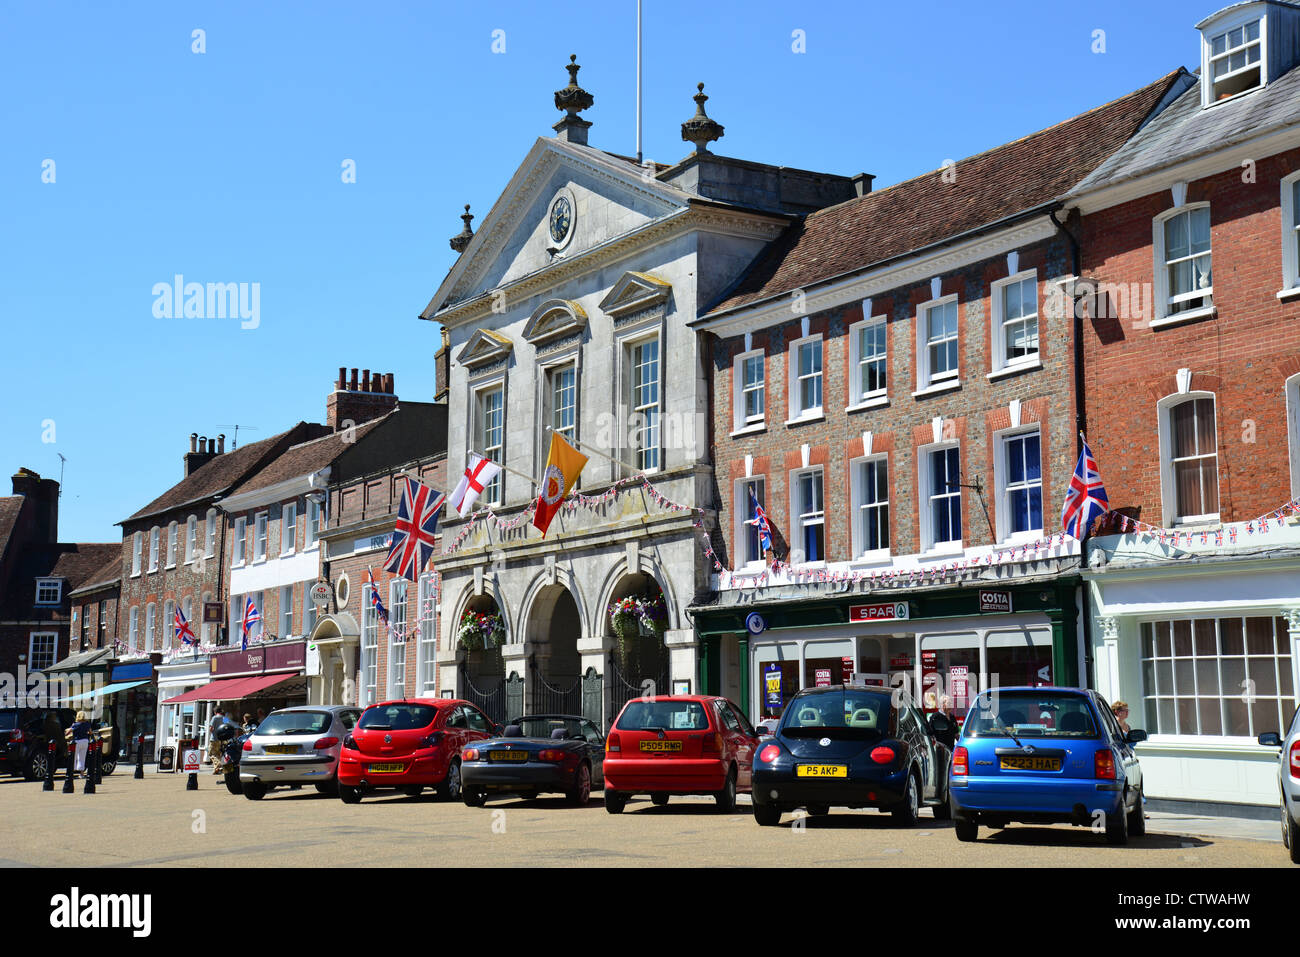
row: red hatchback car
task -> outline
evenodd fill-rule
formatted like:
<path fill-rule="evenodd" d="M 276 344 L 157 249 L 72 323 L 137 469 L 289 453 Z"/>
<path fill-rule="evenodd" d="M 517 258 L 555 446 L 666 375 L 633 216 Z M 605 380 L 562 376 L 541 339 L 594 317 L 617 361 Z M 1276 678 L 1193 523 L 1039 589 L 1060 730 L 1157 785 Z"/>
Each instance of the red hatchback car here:
<path fill-rule="evenodd" d="M 338 769 L 338 794 L 344 803 L 359 803 L 364 791 L 393 787 L 415 797 L 424 787 L 433 786 L 444 800 L 461 799 L 460 752 L 467 743 L 492 737 L 501 731 L 475 706 L 464 700 L 419 698 L 378 703 L 365 710 L 343 742 Z"/>
<path fill-rule="evenodd" d="M 723 697 L 694 695 L 641 698 L 627 702 L 607 734 L 604 768 L 604 800 L 608 813 L 621 813 L 633 793 L 649 793 L 654 804 L 665 805 L 671 795 L 712 794 L 723 813 L 734 811 L 737 791 L 750 791 L 753 754 L 759 743 L 758 735 L 739 708 Z"/>

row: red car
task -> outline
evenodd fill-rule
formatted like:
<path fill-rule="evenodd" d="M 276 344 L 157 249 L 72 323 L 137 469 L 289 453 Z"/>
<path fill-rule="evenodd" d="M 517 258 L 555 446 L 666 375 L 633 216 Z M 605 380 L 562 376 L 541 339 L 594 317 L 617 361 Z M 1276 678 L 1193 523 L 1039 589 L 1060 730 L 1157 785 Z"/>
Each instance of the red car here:
<path fill-rule="evenodd" d="M 665 805 L 670 795 L 712 794 L 723 813 L 734 811 L 737 791 L 750 791 L 753 755 L 760 738 L 739 708 L 723 697 L 694 695 L 639 698 L 626 703 L 607 735 L 604 768 L 604 800 L 608 813 L 621 813 L 633 793 L 649 793 L 654 804 Z"/>
<path fill-rule="evenodd" d="M 419 698 L 384 702 L 367 707 L 343 742 L 338 769 L 338 793 L 343 803 L 359 803 L 364 791 L 393 787 L 415 797 L 428 785 L 437 788 L 440 797 L 448 801 L 461 799 L 460 752 L 466 744 L 492 737 L 502 731 L 475 706 L 464 700 Z"/>

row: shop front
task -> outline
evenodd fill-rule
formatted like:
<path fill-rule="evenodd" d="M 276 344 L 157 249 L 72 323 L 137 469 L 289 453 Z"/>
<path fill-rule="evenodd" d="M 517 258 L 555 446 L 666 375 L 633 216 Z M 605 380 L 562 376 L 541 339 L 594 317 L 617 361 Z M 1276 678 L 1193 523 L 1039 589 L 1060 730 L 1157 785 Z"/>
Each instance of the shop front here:
<path fill-rule="evenodd" d="M 1070 577 L 984 587 L 941 587 L 888 595 L 888 599 L 850 594 L 820 595 L 802 585 L 767 589 L 760 599 L 741 593 L 721 593 L 717 604 L 691 609 L 702 646 L 701 686 L 706 692 L 734 695 L 753 721 L 772 723 L 799 689 L 856 681 L 905 690 L 924 711 L 944 710 L 961 720 L 974 697 L 982 689 L 1015 685 L 1079 685 L 1084 670 L 1077 604 L 1078 578 Z M 726 679 L 738 671 L 738 680 Z"/>
<path fill-rule="evenodd" d="M 157 667 L 157 742 L 153 749 L 156 761 L 157 750 L 164 746 L 178 748 L 181 741 L 200 737 L 209 717 L 209 703 L 188 698 L 194 691 L 210 684 L 210 664 L 208 655 L 192 656 L 177 657 Z M 177 701 L 184 696 L 187 700 Z"/>
<path fill-rule="evenodd" d="M 145 735 L 146 756 L 150 751 L 156 735 L 156 716 L 158 695 L 157 670 L 153 657 L 137 661 L 115 663 L 110 670 L 110 684 L 105 690 L 104 709 L 117 731 L 119 760 L 136 761 L 140 735 Z"/>

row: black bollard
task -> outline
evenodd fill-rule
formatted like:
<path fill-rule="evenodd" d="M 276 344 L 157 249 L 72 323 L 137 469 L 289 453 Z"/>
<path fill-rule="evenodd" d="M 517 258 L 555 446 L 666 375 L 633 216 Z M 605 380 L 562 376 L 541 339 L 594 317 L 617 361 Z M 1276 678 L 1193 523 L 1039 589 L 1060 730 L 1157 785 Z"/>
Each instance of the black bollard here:
<path fill-rule="evenodd" d="M 69 794 L 75 793 L 75 785 L 74 781 L 75 741 L 73 746 L 68 747 L 68 756 L 64 788 L 62 793 Z"/>
<path fill-rule="evenodd" d="M 99 739 L 95 735 L 88 744 L 85 771 L 86 778 L 83 793 L 88 794 L 92 794 L 96 793 L 96 777 L 94 765 L 94 756 L 89 745 L 92 743 L 96 745 L 95 751 L 98 751 Z"/>
<path fill-rule="evenodd" d="M 144 779 L 144 752 L 143 750 L 145 737 L 142 733 L 138 739 L 137 761 L 133 779 Z"/>
<path fill-rule="evenodd" d="M 56 751 L 56 747 L 55 742 L 51 741 L 47 747 L 47 757 L 43 789 L 45 791 L 54 791 L 54 767 Z"/>
<path fill-rule="evenodd" d="M 189 772 L 186 788 L 187 791 L 194 790 L 198 790 L 197 772 Z"/>
<path fill-rule="evenodd" d="M 94 778 L 96 786 L 102 785 L 102 751 L 104 742 L 97 736 L 93 738 L 94 744 Z"/>

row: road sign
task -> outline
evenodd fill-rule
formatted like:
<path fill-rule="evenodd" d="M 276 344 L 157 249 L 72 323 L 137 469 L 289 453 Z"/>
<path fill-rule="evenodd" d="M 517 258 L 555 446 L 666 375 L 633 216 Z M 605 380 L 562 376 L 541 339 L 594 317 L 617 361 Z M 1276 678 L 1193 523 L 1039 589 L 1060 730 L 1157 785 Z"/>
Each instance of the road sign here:
<path fill-rule="evenodd" d="M 183 752 L 183 772 L 196 772 L 200 770 L 200 751 L 196 749 L 188 749 Z"/>

